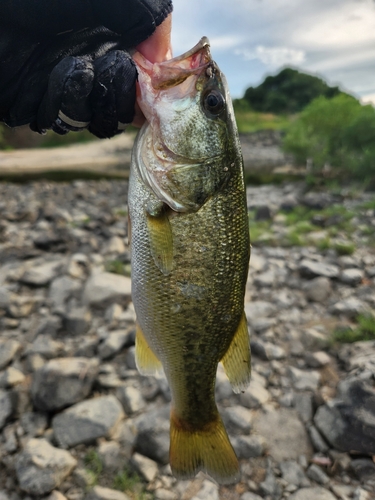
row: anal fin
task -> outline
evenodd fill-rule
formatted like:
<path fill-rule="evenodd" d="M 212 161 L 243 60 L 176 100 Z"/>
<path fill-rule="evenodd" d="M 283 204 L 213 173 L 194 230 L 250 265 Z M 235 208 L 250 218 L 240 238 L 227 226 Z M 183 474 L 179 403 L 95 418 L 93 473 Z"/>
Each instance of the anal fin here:
<path fill-rule="evenodd" d="M 234 392 L 237 393 L 244 391 L 249 384 L 251 373 L 251 360 L 250 343 L 245 312 L 243 312 L 241 319 L 237 328 L 236 332 L 228 349 L 221 361 L 223 365 Z"/>
<path fill-rule="evenodd" d="M 140 374 L 148 376 L 153 375 L 158 375 L 163 372 L 163 368 L 161 363 L 149 346 L 145 337 L 138 323 L 137 322 L 136 329 L 135 352 L 135 359 L 137 368 Z"/>
<path fill-rule="evenodd" d="M 159 201 L 159 205 L 148 206 L 146 210 L 147 224 L 149 234 L 151 254 L 157 266 L 163 274 L 167 275 L 172 271 L 173 265 L 173 237 L 170 223 L 167 212 L 163 204 Z"/>

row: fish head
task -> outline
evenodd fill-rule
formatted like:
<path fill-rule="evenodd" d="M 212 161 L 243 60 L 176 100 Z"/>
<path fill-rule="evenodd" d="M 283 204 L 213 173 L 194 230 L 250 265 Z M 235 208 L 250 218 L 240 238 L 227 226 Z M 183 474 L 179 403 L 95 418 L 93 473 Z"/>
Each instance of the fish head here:
<path fill-rule="evenodd" d="M 141 131 L 137 156 L 138 168 L 142 179 L 152 190 L 158 199 L 168 204 L 172 210 L 179 212 L 194 212 L 200 209 L 206 201 L 217 193 L 230 176 L 232 145 L 234 122 L 233 110 L 225 77 L 211 57 L 208 39 L 203 37 L 195 47 L 181 56 L 159 63 L 152 64 L 139 53 L 135 53 L 133 57 L 138 70 L 138 102 L 147 120 L 145 128 Z"/>

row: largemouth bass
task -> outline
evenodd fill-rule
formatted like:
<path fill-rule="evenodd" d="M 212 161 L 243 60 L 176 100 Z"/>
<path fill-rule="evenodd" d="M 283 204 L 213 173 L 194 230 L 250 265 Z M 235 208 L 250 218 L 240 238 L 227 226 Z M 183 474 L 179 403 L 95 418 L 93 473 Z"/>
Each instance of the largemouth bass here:
<path fill-rule="evenodd" d="M 136 346 L 136 363 L 141 374 L 152 375 L 163 369 L 171 389 L 170 465 L 176 478 L 191 478 L 201 469 L 220 483 L 231 483 L 240 479 L 238 462 L 215 404 L 215 382 L 218 363 L 222 362 L 233 389 L 237 393 L 246 388 L 250 378 L 250 351 L 247 324 L 244 312 L 244 297 L 250 253 L 249 234 L 242 157 L 233 110 L 225 78 L 211 57 L 208 40 L 204 37 L 193 49 L 181 56 L 162 63 L 152 64 L 137 53 L 133 56 L 138 68 L 140 93 L 138 101 L 147 121 L 139 133 L 133 149 L 129 193 L 129 208 L 131 231 L 132 293 L 137 319 Z"/>

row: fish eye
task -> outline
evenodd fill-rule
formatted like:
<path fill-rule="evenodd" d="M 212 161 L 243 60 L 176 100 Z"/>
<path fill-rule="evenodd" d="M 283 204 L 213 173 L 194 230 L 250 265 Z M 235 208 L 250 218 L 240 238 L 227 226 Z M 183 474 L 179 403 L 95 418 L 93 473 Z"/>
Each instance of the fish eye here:
<path fill-rule="evenodd" d="M 218 115 L 223 110 L 225 103 L 223 95 L 218 91 L 216 90 L 210 90 L 204 97 L 203 101 L 203 105 L 206 111 L 213 115 Z"/>

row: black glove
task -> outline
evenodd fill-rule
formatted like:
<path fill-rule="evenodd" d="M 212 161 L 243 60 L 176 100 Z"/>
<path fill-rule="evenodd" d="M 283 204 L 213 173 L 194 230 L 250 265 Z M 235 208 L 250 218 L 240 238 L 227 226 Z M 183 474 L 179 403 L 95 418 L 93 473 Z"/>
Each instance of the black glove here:
<path fill-rule="evenodd" d="M 47 90 L 38 109 L 36 119 L 30 125 L 31 129 L 40 133 L 50 128 L 62 136 L 70 131 L 77 131 L 87 128 L 96 136 L 102 138 L 108 138 L 122 132 L 133 120 L 136 91 L 135 81 L 137 75 L 135 65 L 127 52 L 123 50 L 111 50 L 106 54 L 93 61 L 86 57 L 76 57 L 72 56 L 64 58 L 55 66 L 50 75 Z"/>

